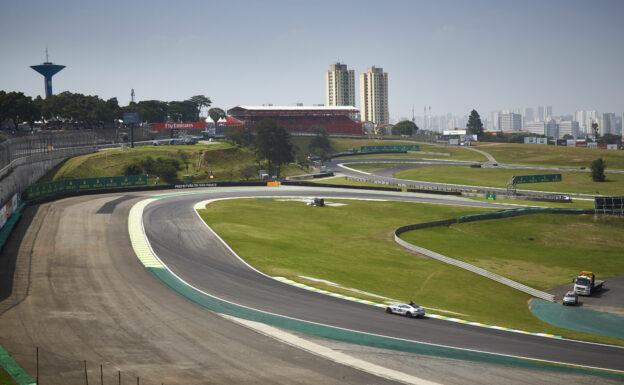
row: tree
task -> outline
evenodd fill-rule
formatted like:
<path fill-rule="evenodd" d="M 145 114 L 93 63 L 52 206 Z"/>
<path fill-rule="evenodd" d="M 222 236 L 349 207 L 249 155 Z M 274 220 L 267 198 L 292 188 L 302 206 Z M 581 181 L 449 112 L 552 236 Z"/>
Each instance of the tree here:
<path fill-rule="evenodd" d="M 598 139 L 599 135 L 599 126 L 597 122 L 593 122 L 591 125 L 594 136 L 594 139 Z"/>
<path fill-rule="evenodd" d="M 316 134 L 312 139 L 308 146 L 309 152 L 320 157 L 324 161 L 331 159 L 331 146 L 328 135 L 325 129 L 321 127 L 317 126 L 313 126 L 309 128 L 309 132 Z"/>
<path fill-rule="evenodd" d="M 606 179 L 605 172 L 604 172 L 606 168 L 606 162 L 601 158 L 599 158 L 592 161 L 591 166 L 591 177 L 594 182 L 604 182 Z"/>
<path fill-rule="evenodd" d="M 3 93 L 0 102 L 0 120 L 11 120 L 16 130 L 21 122 L 28 122 L 32 128 L 34 123 L 41 115 L 37 107 L 33 102 L 31 97 L 26 96 L 21 92 L 11 92 L 7 93 Z"/>
<path fill-rule="evenodd" d="M 562 139 L 574 139 L 574 137 L 570 134 L 565 134 Z"/>
<path fill-rule="evenodd" d="M 233 128 L 228 128 L 225 133 L 225 140 L 234 145 L 241 147 L 247 147 L 254 143 L 254 135 L 250 130 L 246 128 L 241 130 Z"/>
<path fill-rule="evenodd" d="M 251 165 L 247 165 L 240 169 L 240 176 L 246 181 L 247 181 L 253 176 L 257 173 L 257 169 L 255 166 Z"/>
<path fill-rule="evenodd" d="M 466 126 L 469 134 L 475 134 L 478 136 L 483 135 L 483 125 L 479 115 L 477 111 L 473 109 L 470 114 L 468 122 Z"/>
<path fill-rule="evenodd" d="M 255 151 L 258 160 L 266 160 L 268 164 L 268 169 L 279 177 L 282 165 L 294 161 L 293 147 L 290 138 L 290 134 L 280 125 L 273 119 L 267 118 L 259 122 L 256 126 Z"/>
<path fill-rule="evenodd" d="M 195 95 L 188 99 L 189 102 L 194 105 L 196 110 L 195 121 L 199 121 L 199 117 L 201 112 L 202 107 L 209 107 L 212 103 L 209 97 L 207 97 L 204 95 Z"/>
<path fill-rule="evenodd" d="M 392 134 L 395 135 L 404 135 L 411 136 L 415 134 L 419 128 L 418 127 L 415 123 L 409 120 L 403 120 L 394 125 L 392 129 Z"/>
<path fill-rule="evenodd" d="M 623 136 L 610 133 L 606 133 L 598 139 L 598 143 L 616 144 L 620 145 L 622 141 L 622 137 Z"/>
<path fill-rule="evenodd" d="M 210 109 L 209 108 L 208 114 L 213 121 L 215 125 L 215 128 L 217 125 L 219 120 L 226 117 L 226 114 L 224 110 L 220 108 L 214 107 Z"/>
<path fill-rule="evenodd" d="M 196 106 L 192 102 L 188 101 L 172 101 L 168 103 L 168 113 L 169 117 L 172 121 L 181 122 L 185 122 L 194 121 L 196 117 Z"/>

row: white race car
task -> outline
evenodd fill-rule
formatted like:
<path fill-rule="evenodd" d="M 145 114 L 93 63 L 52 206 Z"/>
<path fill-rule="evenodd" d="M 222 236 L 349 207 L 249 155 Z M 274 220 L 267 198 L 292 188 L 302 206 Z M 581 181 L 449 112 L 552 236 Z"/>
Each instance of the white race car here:
<path fill-rule="evenodd" d="M 422 307 L 415 304 L 390 304 L 386 309 L 386 313 L 392 313 L 401 315 L 405 315 L 406 317 L 417 318 L 425 318 L 425 309 Z"/>

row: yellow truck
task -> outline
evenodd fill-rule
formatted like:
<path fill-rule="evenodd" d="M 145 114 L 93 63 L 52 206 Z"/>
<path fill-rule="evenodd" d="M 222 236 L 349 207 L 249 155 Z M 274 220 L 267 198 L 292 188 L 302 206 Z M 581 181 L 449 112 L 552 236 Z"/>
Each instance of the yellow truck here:
<path fill-rule="evenodd" d="M 581 271 L 578 277 L 573 280 L 574 284 L 574 292 L 580 295 L 584 295 L 588 296 L 597 291 L 601 290 L 605 282 L 604 280 L 596 280 L 594 272 L 585 271 Z"/>

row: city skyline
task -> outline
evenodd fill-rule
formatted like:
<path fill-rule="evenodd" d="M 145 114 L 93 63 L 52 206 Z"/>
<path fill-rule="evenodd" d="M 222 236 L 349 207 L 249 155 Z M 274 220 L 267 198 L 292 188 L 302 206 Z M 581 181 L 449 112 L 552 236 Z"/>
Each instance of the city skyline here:
<path fill-rule="evenodd" d="M 390 118 L 395 121 L 431 105 L 433 114 L 467 115 L 474 107 L 483 115 L 514 106 L 552 105 L 555 111 L 572 115 L 578 110 L 600 110 L 620 115 L 624 110 L 624 77 L 620 75 L 624 54 L 619 48 L 624 28 L 618 17 L 624 12 L 624 2 L 607 0 L 597 2 L 565 1 L 506 3 L 495 1 L 388 2 L 383 6 L 369 1 L 332 3 L 332 12 L 326 12 L 329 2 L 275 1 L 264 5 L 245 0 L 222 3 L 186 1 L 175 7 L 162 0 L 150 2 L 91 4 L 70 0 L 51 4 L 42 1 L 10 2 L 0 6 L 1 51 L 4 59 L 0 79 L 0 90 L 21 91 L 30 96 L 43 95 L 40 76 L 28 67 L 43 62 L 46 45 L 50 52 L 50 61 L 68 66 L 54 80 L 55 93 L 68 91 L 117 99 L 124 106 L 130 101 L 130 90 L 134 87 L 137 100 L 181 100 L 200 93 L 212 98 L 214 105 L 226 109 L 238 105 L 289 105 L 299 102 L 309 105 L 325 103 L 324 73 L 330 63 L 342 62 L 359 74 L 372 66 L 382 67 L 391 79 L 388 86 Z M 372 8 L 384 28 L 378 28 L 365 21 Z M 335 33 L 338 24 L 345 33 Z"/>

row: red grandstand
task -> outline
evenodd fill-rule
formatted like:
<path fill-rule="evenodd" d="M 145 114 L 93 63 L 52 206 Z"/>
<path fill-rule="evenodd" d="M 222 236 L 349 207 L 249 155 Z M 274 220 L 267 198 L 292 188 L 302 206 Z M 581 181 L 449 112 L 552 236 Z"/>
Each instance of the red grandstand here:
<path fill-rule="evenodd" d="M 360 112 L 355 107 L 347 106 L 323 106 L 319 107 L 315 106 L 238 106 L 227 110 L 227 115 L 242 123 L 242 127 L 253 130 L 258 122 L 266 118 L 271 118 L 284 127 L 288 132 L 306 132 L 313 126 L 323 127 L 328 133 L 341 134 L 362 135 L 362 123 L 353 121 L 350 117 Z M 241 128 L 241 125 L 232 125 L 236 128 Z"/>

